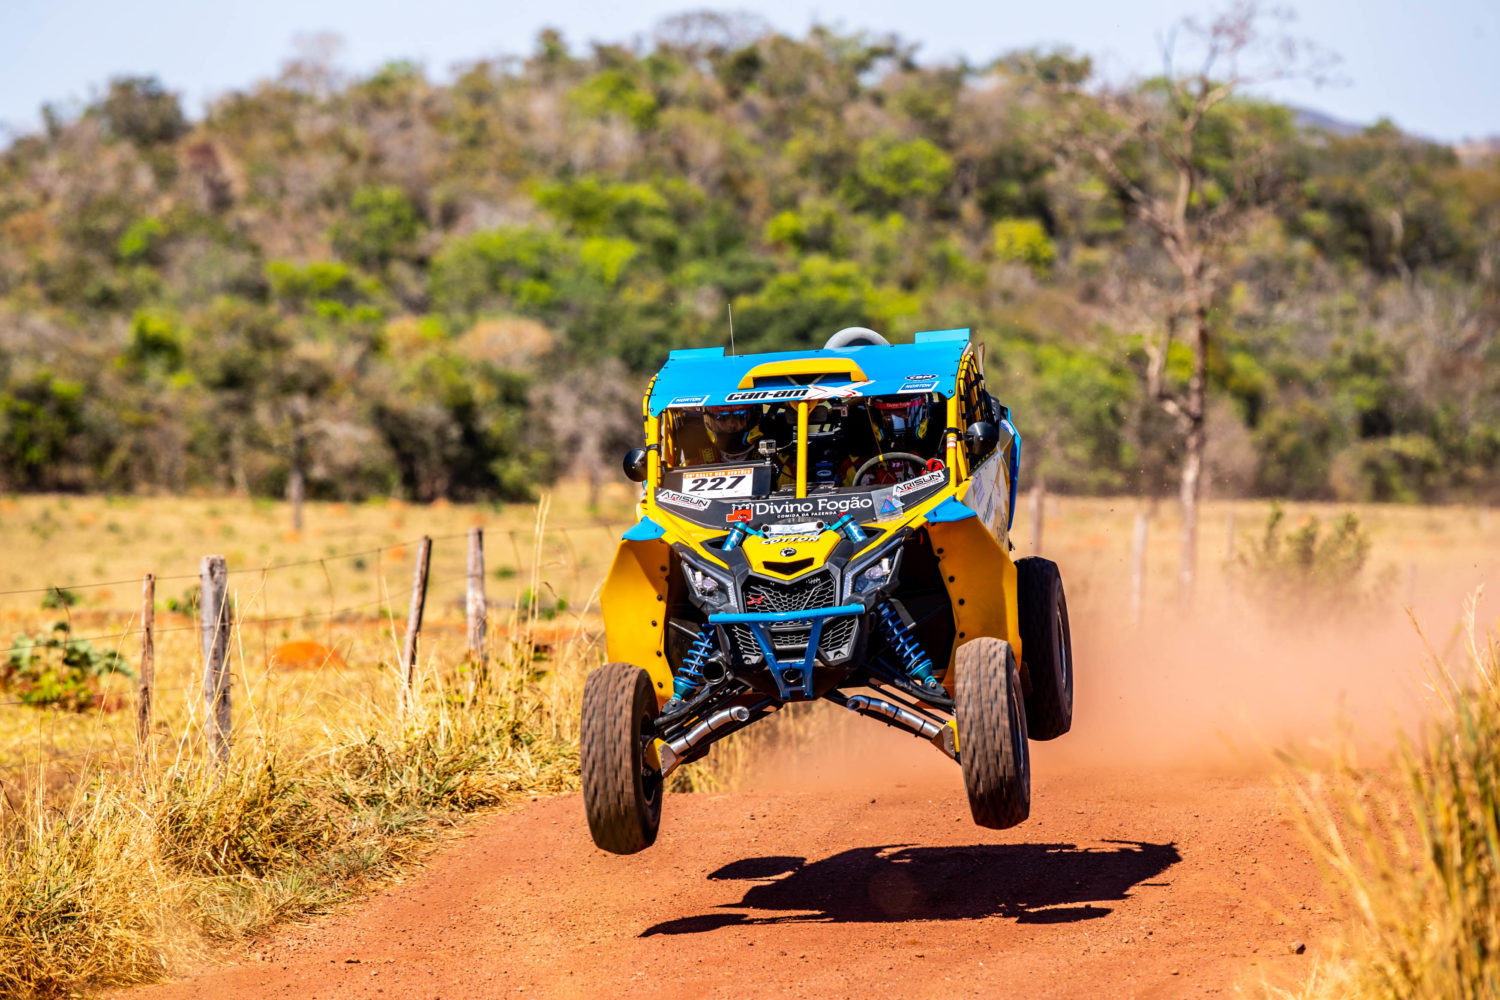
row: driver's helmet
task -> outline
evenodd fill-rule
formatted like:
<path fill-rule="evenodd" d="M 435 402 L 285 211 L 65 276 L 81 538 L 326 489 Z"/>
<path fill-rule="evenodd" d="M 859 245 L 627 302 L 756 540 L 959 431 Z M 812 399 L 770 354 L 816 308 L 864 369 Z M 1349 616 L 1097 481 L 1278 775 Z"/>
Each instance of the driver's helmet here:
<path fill-rule="evenodd" d="M 867 410 L 873 431 L 881 451 L 911 451 L 926 437 L 931 409 L 929 399 L 924 395 L 902 395 L 871 398 Z"/>
<path fill-rule="evenodd" d="M 721 459 L 735 461 L 748 457 L 751 451 L 750 436 L 758 422 L 761 407 L 757 406 L 728 406 L 706 407 L 703 414 L 704 426 Z"/>

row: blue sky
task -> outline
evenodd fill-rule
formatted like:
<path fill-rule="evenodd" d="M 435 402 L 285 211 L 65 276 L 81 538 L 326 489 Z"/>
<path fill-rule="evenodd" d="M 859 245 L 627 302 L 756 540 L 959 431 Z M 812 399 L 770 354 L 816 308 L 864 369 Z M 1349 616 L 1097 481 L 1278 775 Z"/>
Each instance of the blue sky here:
<path fill-rule="evenodd" d="M 294 37 L 329 30 L 345 39 L 340 64 L 359 73 L 394 58 L 413 58 L 441 79 L 454 64 L 499 54 L 525 54 L 542 26 L 558 26 L 575 48 L 590 40 L 622 41 L 648 31 L 662 17 L 696 5 L 664 0 L 610 4 L 569 0 L 524 4 L 497 0 L 261 0 L 0 0 L 0 122 L 12 132 L 37 128 L 41 103 L 86 101 L 114 74 L 154 74 L 183 96 L 195 117 L 209 97 L 274 74 L 293 49 Z M 1408 130 L 1447 141 L 1500 134 L 1500 4 L 1493 0 L 1435 0 L 1421 5 L 1395 0 L 1306 0 L 1289 5 L 1299 14 L 1295 32 L 1342 56 L 1343 85 L 1323 88 L 1292 81 L 1266 89 L 1270 95 L 1360 124 L 1387 115 Z M 961 55 L 980 62 L 1013 48 L 1062 43 L 1095 56 L 1112 76 L 1150 72 L 1160 67 L 1159 39 L 1183 14 L 1211 12 L 1216 7 L 1173 0 L 1080 0 L 1072 3 L 957 0 L 765 0 L 752 8 L 779 28 L 799 33 L 816 20 L 849 29 L 896 32 L 922 45 L 921 58 L 935 60 Z"/>

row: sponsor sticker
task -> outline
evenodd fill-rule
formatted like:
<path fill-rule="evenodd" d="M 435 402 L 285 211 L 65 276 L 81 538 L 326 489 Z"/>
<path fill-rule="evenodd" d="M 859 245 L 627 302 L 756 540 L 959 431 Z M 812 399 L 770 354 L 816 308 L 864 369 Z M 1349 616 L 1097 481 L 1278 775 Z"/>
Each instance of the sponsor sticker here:
<path fill-rule="evenodd" d="M 816 540 L 824 526 L 815 521 L 811 522 L 770 525 L 766 530 L 769 537 L 778 537 L 796 535 L 807 535 Z"/>
<path fill-rule="evenodd" d="M 946 482 L 947 478 L 943 471 L 934 471 L 914 479 L 895 485 L 892 489 L 892 495 L 898 499 L 905 497 L 934 485 Z"/>
<path fill-rule="evenodd" d="M 926 380 L 939 378 L 936 374 L 924 373 L 922 374 L 908 374 L 906 377 L 907 380 Z"/>
<path fill-rule="evenodd" d="M 753 492 L 753 467 L 743 467 L 735 469 L 694 472 L 690 471 L 683 474 L 683 492 L 705 499 L 737 499 L 751 496 Z"/>
<path fill-rule="evenodd" d="M 706 394 L 696 396 L 681 396 L 673 398 L 667 405 L 670 407 L 690 407 L 701 406 L 705 404 L 709 398 Z"/>
<path fill-rule="evenodd" d="M 702 511 L 708 509 L 711 505 L 711 501 L 707 498 L 685 494 L 668 489 L 658 489 L 656 496 L 658 503 L 666 503 L 690 509 Z"/>
<path fill-rule="evenodd" d="M 902 512 L 902 503 L 893 494 L 887 494 L 880 499 L 877 512 L 878 516 L 883 518 L 898 515 Z"/>
<path fill-rule="evenodd" d="M 872 383 L 868 380 L 844 385 L 826 385 L 792 386 L 745 390 L 728 393 L 725 397 L 725 403 L 778 402 L 859 397 L 861 388 Z"/>
<path fill-rule="evenodd" d="M 929 378 L 921 380 L 911 380 L 903 382 L 898 391 L 900 393 L 923 393 L 936 391 L 938 383 L 937 378 Z"/>
<path fill-rule="evenodd" d="M 852 513 L 857 517 L 868 515 L 874 510 L 874 501 L 869 493 L 857 493 L 802 498 L 755 500 L 746 508 L 757 519 L 781 522 L 786 521 L 815 519 L 829 521 L 845 513 Z"/>
<path fill-rule="evenodd" d="M 725 518 L 726 523 L 750 523 L 753 518 L 753 510 L 749 508 L 738 508 L 731 511 Z"/>

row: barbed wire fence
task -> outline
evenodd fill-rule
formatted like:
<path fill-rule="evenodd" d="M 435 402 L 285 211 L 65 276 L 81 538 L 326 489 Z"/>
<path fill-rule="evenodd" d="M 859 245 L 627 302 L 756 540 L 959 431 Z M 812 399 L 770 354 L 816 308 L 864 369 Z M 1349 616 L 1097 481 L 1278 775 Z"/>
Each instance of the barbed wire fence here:
<path fill-rule="evenodd" d="M 383 572 L 385 556 L 416 548 L 408 611 L 397 658 L 397 713 L 405 716 L 411 709 L 428 591 L 462 582 L 465 586 L 463 630 L 466 656 L 482 667 L 488 654 L 487 625 L 491 610 L 505 605 L 490 600 L 485 575 L 485 524 L 464 531 L 420 537 L 379 546 L 257 567 L 230 567 L 223 555 L 204 555 L 197 573 L 146 574 L 136 579 L 85 581 L 0 591 L 0 598 L 57 594 L 141 584 L 141 606 L 120 630 L 74 637 L 70 614 L 61 635 L 21 641 L 0 649 L 0 660 L 31 656 L 39 649 L 88 649 L 99 643 L 116 643 L 115 654 L 122 656 L 126 641 L 139 639 L 139 666 L 133 688 L 136 764 L 152 755 L 154 718 L 162 695 L 181 694 L 201 703 L 204 749 L 217 767 L 227 762 L 233 721 L 231 651 L 234 634 L 260 627 L 264 644 L 268 627 L 317 621 L 328 624 L 326 651 L 334 651 L 333 628 L 336 623 L 382 619 L 394 638 L 399 624 Z M 238 614 L 228 586 L 231 578 L 260 577 L 249 603 L 261 598 L 273 573 L 318 566 L 327 580 L 328 609 L 300 614 L 247 616 Z M 522 548 L 532 546 L 533 579 L 543 555 L 544 534 L 559 534 L 576 591 L 579 572 L 579 544 L 572 533 L 605 532 L 613 543 L 628 525 L 600 520 L 568 525 L 546 524 L 540 518 L 535 532 L 500 527 L 490 533 L 507 537 L 517 575 L 528 562 Z M 161 636 L 186 632 L 198 632 L 202 682 L 158 683 L 156 640 Z M 378 598 L 339 606 L 330 565 L 375 557 Z M 109 749 L 93 745 L 83 749 L 59 751 L 55 748 L 8 762 L 0 761 L 0 792 L 4 792 L 8 775 L 29 774 L 42 765 L 67 767 L 79 761 L 78 773 L 87 768 L 89 760 L 110 757 Z M 156 625 L 157 584 L 197 581 L 196 604 L 185 609 L 196 622 L 163 626 Z M 466 540 L 466 571 L 433 580 L 430 576 L 433 543 Z M 10 697 L 0 688 L 0 711 L 49 707 L 47 698 Z M 534 611 L 538 596 L 530 586 L 514 606 L 520 612 L 522 600 Z M 96 730 L 106 706 L 100 701 Z M 123 763 L 118 746 L 113 758 Z M 274 658 L 266 651 L 268 668 Z M 170 610 L 185 610 L 174 602 Z"/>

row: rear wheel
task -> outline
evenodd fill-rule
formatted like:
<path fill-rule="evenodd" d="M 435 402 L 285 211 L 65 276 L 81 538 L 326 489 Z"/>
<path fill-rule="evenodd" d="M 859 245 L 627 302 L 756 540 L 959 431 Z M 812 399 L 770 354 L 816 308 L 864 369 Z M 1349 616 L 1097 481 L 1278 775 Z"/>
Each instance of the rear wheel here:
<path fill-rule="evenodd" d="M 1032 556 L 1017 562 L 1020 633 L 1031 689 L 1024 700 L 1029 737 L 1034 740 L 1050 740 L 1067 733 L 1072 724 L 1074 675 L 1067 606 L 1060 573 L 1055 562 Z"/>
<path fill-rule="evenodd" d="M 660 822 L 664 784 L 660 769 L 648 763 L 647 749 L 655 736 L 657 704 L 648 672 L 626 663 L 610 663 L 587 675 L 582 702 L 580 761 L 583 795 L 590 832 L 598 848 L 618 854 L 637 853 L 654 843 Z"/>
<path fill-rule="evenodd" d="M 959 757 L 974 821 L 985 828 L 1002 829 L 1017 825 L 1029 816 L 1029 750 L 1018 668 L 1009 642 L 986 637 L 969 641 L 959 648 L 955 660 L 955 708 Z"/>

